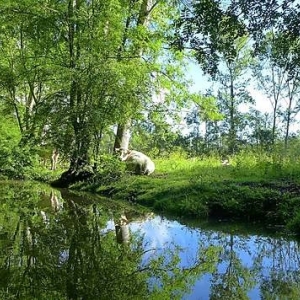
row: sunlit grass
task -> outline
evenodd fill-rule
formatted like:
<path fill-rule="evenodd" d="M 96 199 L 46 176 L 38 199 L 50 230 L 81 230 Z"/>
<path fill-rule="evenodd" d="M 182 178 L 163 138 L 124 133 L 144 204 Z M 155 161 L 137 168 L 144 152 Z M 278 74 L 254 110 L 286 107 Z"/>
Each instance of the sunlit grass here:
<path fill-rule="evenodd" d="M 144 194 L 151 195 L 157 195 L 160 193 L 169 193 L 177 197 L 188 192 L 196 186 L 207 184 L 212 185 L 217 183 L 236 182 L 254 182 L 278 180 L 291 180 L 298 181 L 300 173 L 300 159 L 296 160 L 291 157 L 283 157 L 279 155 L 273 155 L 271 156 L 264 152 L 258 153 L 247 151 L 228 158 L 230 165 L 223 165 L 220 157 L 216 156 L 188 158 L 179 153 L 175 153 L 167 158 L 155 159 L 156 170 L 151 176 L 138 176 L 126 174 L 117 182 L 113 184 L 116 189 L 120 191 L 121 195 L 126 194 L 128 191 L 137 190 Z M 99 191 L 108 187 L 99 186 Z"/>
<path fill-rule="evenodd" d="M 289 222 L 293 228 L 298 228 L 300 223 L 297 213 L 300 209 L 300 185 L 298 189 L 300 174 L 300 159 L 296 156 L 283 155 L 279 152 L 271 155 L 265 152 L 257 152 L 245 151 L 228 158 L 229 164 L 224 166 L 220 157 L 216 156 L 189 158 L 179 153 L 174 153 L 169 157 L 154 160 L 156 167 L 155 172 L 149 176 L 140 176 L 122 172 L 118 180 L 105 183 L 101 181 L 94 183 L 90 191 L 102 194 L 114 200 L 123 200 L 149 207 L 160 212 L 192 217 L 204 217 L 211 216 L 221 218 L 240 218 L 277 224 L 285 224 Z M 89 190 L 89 186 L 83 185 L 84 190 Z"/>

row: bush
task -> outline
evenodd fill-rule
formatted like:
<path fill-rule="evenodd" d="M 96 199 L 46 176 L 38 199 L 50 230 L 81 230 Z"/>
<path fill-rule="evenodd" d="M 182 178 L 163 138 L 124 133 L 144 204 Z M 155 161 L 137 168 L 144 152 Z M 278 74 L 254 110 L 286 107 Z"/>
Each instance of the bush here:
<path fill-rule="evenodd" d="M 101 155 L 97 163 L 98 169 L 95 180 L 102 184 L 104 184 L 116 181 L 116 180 L 120 179 L 125 172 L 126 164 L 118 159 L 118 158 L 110 154 L 104 154 L 106 155 Z"/>
<path fill-rule="evenodd" d="M 295 216 L 295 217 L 290 220 L 287 224 L 287 228 L 293 232 L 294 232 L 298 235 L 300 235 L 300 212 L 298 212 Z"/>
<path fill-rule="evenodd" d="M 0 163 L 0 168 L 2 175 L 9 177 L 7 178 L 20 179 L 33 179 L 35 171 L 33 170 L 37 167 L 38 163 L 37 157 L 34 151 L 29 146 L 19 147 L 21 146 L 16 146 L 9 151 L 11 152 L 7 152 L 4 160 L 2 156 Z"/>

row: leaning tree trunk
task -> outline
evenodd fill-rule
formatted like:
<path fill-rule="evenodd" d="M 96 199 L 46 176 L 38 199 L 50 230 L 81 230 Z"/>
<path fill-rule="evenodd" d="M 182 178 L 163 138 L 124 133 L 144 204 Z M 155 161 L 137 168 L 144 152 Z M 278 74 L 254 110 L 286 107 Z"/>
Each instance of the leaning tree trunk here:
<path fill-rule="evenodd" d="M 83 113 L 83 116 L 78 116 L 74 118 L 72 123 L 74 132 L 74 146 L 72 154 L 71 152 L 70 164 L 69 169 L 61 175 L 59 179 L 52 183 L 53 186 L 58 187 L 67 187 L 75 182 L 88 180 L 94 176 L 94 172 L 92 167 L 89 163 L 89 154 L 90 142 L 91 140 L 87 125 L 85 121 L 84 122 L 85 116 Z M 75 99 L 78 102 L 82 101 L 81 97 L 80 92 L 77 91 L 74 95 L 76 95 L 73 100 Z M 71 99 L 73 98 L 71 92 Z"/>

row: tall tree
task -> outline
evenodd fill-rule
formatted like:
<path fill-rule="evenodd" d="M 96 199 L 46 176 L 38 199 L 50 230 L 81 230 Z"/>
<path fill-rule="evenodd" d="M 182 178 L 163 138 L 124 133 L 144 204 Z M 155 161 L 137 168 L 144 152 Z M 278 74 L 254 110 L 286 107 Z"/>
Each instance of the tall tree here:
<path fill-rule="evenodd" d="M 191 49 L 194 56 L 205 72 L 211 75 L 215 81 L 220 81 L 225 91 L 222 96 L 229 122 L 229 152 L 232 154 L 236 146 L 237 126 L 237 109 L 242 100 L 249 102 L 251 99 L 247 93 L 245 87 L 237 86 L 237 79 L 242 77 L 250 61 L 249 50 L 246 56 L 245 46 L 247 42 L 247 37 L 245 34 L 245 26 L 231 10 L 229 6 L 223 5 L 222 1 L 208 0 L 198 0 L 188 5 L 184 8 L 180 19 L 177 23 L 177 34 L 175 37 L 174 46 L 180 49 Z M 227 70 L 226 74 L 223 70 Z"/>
<path fill-rule="evenodd" d="M 223 5 L 222 1 L 218 0 L 199 0 L 190 2 L 183 7 L 181 15 L 179 19 L 174 21 L 176 30 L 174 35 L 173 46 L 178 49 L 191 49 L 194 56 L 205 72 L 213 76 L 217 73 L 221 57 L 227 61 L 232 60 L 236 55 L 237 50 L 234 42 L 237 38 L 246 34 L 246 28 L 242 21 L 240 21 L 234 11 L 230 10 L 229 6 Z"/>
<path fill-rule="evenodd" d="M 251 62 L 251 57 L 249 47 L 247 46 L 248 38 L 249 37 L 245 36 L 236 39 L 234 42 L 236 56 L 226 60 L 226 54 L 224 57 L 224 66 L 217 72 L 216 80 L 221 83 L 221 87 L 219 91 L 219 100 L 221 111 L 224 115 L 224 119 L 228 122 L 229 127 L 228 130 L 228 148 L 230 155 L 235 152 L 237 145 L 237 135 L 243 124 L 242 119 L 243 118 L 239 110 L 239 106 L 242 104 L 254 104 L 254 100 L 250 95 L 247 89 L 249 83 L 249 79 L 246 73 Z"/>
<path fill-rule="evenodd" d="M 16 117 L 22 137 L 22 143 L 30 143 L 37 139 L 45 122 L 43 118 L 49 111 L 49 105 L 57 88 L 55 84 L 49 85 L 48 82 L 53 79 L 53 70 L 49 55 L 51 51 L 52 46 L 48 41 L 43 38 L 43 34 L 49 24 L 51 17 L 40 10 L 38 6 L 35 2 L 26 3 L 22 2 L 17 4 L 12 1 L 7 1 L 0 4 L 1 15 L 0 19 L 1 29 L 1 50 L 0 68 L 1 72 L 0 81 L 1 91 L 6 107 L 11 109 Z"/>
<path fill-rule="evenodd" d="M 284 133 L 285 145 L 287 148 L 287 145 L 292 117 L 298 113 L 297 104 L 297 93 L 299 93 L 299 65 L 297 65 L 298 56 L 297 51 L 297 43 L 291 41 L 286 34 L 276 33 L 273 30 L 266 35 L 264 40 L 262 40 L 258 49 L 258 59 L 254 67 L 254 77 L 257 78 L 258 87 L 266 94 L 272 105 L 272 115 L 273 119 L 272 132 L 272 140 L 274 145 L 277 130 L 279 126 L 278 117 L 283 114 L 284 119 L 285 135 Z"/>
<path fill-rule="evenodd" d="M 128 33 L 130 27 L 135 26 L 137 30 L 144 31 L 147 29 L 147 24 L 152 10 L 157 5 L 156 4 L 152 6 L 152 0 L 142 0 L 141 2 L 137 2 L 138 4 L 138 9 L 134 11 L 134 2 L 131 0 L 128 9 L 128 14 L 126 18 L 123 36 L 122 43 L 119 50 L 121 56 L 123 51 L 126 51 L 125 47 L 128 42 L 129 38 Z M 117 125 L 117 129 L 114 147 L 114 149 L 119 148 L 128 149 L 129 145 L 130 137 L 131 117 L 129 116 L 125 120 Z M 143 51 L 144 50 L 142 44 L 139 44 L 134 47 L 134 52 L 133 54 L 142 59 Z"/>
<path fill-rule="evenodd" d="M 287 150 L 290 131 L 290 127 L 293 122 L 294 117 L 298 114 L 299 110 L 299 100 L 300 84 L 299 80 L 300 64 L 300 59 L 299 52 L 300 48 L 299 43 L 299 39 L 291 38 L 290 34 L 282 33 L 277 33 L 273 38 L 272 42 L 272 46 L 271 57 L 274 65 L 284 70 L 284 85 L 283 96 L 285 99 L 285 105 L 282 112 L 284 125 L 284 141 L 285 147 Z"/>
<path fill-rule="evenodd" d="M 160 93 L 166 86 L 170 88 L 169 78 L 172 80 L 177 72 L 175 67 L 176 63 L 176 57 L 173 57 L 173 68 L 168 67 L 165 63 L 170 64 L 170 56 L 171 52 L 167 53 L 163 48 L 166 44 L 168 40 L 168 32 L 172 30 L 170 22 L 178 13 L 178 8 L 175 1 L 171 0 L 158 1 L 148 0 L 143 0 L 139 1 L 130 1 L 127 9 L 128 13 L 125 22 L 122 42 L 119 51 L 120 56 L 126 53 L 136 57 L 142 62 L 145 60 L 149 63 L 156 64 L 151 75 L 148 79 L 154 86 L 157 85 L 158 90 L 152 90 L 152 93 Z M 131 112 L 118 124 L 114 148 L 128 148 L 130 140 L 130 129 L 135 115 Z M 133 42 L 133 47 L 128 47 L 132 42 L 132 37 L 129 32 L 135 30 L 139 38 Z M 163 62 L 162 56 L 166 57 L 166 62 L 159 66 L 157 58 L 160 57 L 160 62 Z"/>

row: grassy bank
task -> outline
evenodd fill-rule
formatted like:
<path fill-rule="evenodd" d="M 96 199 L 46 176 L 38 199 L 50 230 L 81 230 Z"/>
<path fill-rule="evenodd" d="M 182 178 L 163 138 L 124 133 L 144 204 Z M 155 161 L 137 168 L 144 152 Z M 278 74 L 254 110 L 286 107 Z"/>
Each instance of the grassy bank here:
<path fill-rule="evenodd" d="M 91 184 L 82 183 L 76 184 L 73 188 L 94 192 L 116 199 L 128 201 L 150 207 L 159 212 L 171 213 L 178 216 L 204 218 L 213 217 L 224 219 L 241 219 L 245 221 L 263 222 L 274 225 L 287 225 L 293 232 L 300 232 L 300 162 L 294 159 L 278 157 L 268 157 L 263 154 L 242 153 L 230 159 L 230 165 L 224 167 L 218 157 L 188 159 L 176 154 L 166 159 L 156 160 L 156 172 L 150 176 L 138 176 L 121 173 L 111 181 L 101 177 Z"/>

